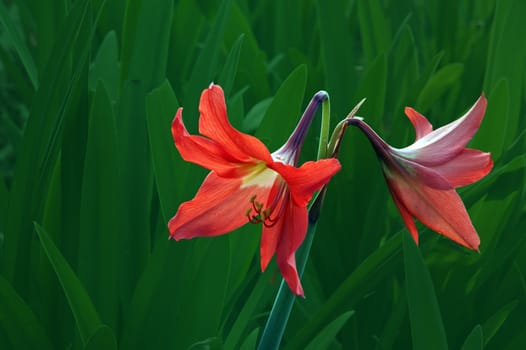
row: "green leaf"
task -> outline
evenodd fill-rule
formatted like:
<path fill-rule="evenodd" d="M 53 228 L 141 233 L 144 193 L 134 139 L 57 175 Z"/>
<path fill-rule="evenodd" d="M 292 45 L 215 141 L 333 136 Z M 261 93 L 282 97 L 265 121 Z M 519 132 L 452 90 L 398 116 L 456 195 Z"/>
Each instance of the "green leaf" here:
<path fill-rule="evenodd" d="M 74 316 L 79 333 L 83 343 L 86 344 L 91 336 L 101 325 L 99 317 L 92 302 L 82 284 L 44 229 L 38 223 L 34 223 L 35 229 L 39 238 L 43 248 L 53 267 L 65 294 L 72 312 Z"/>
<path fill-rule="evenodd" d="M 359 114 L 367 117 L 368 120 L 382 120 L 384 113 L 385 96 L 386 92 L 387 76 L 387 63 L 384 54 L 379 54 L 369 67 L 360 83 L 358 90 L 353 101 L 359 101 L 365 97 L 373 103 L 365 103 L 360 109 Z"/>
<path fill-rule="evenodd" d="M 115 31 L 110 31 L 106 36 L 102 42 L 95 57 L 94 61 L 90 67 L 88 85 L 89 89 L 94 91 L 97 86 L 98 81 L 101 80 L 107 88 L 112 101 L 117 100 L 119 90 L 120 74 L 120 68 L 118 58 L 118 48 L 117 37 Z"/>
<path fill-rule="evenodd" d="M 242 336 L 249 324 L 249 323 L 256 314 L 259 308 L 261 308 L 269 294 L 268 288 L 266 287 L 269 279 L 276 270 L 274 266 L 270 266 L 263 274 L 259 276 L 258 282 L 256 283 L 249 296 L 246 298 L 244 303 L 225 340 L 224 345 L 225 349 L 235 349 L 238 345 Z"/>
<path fill-rule="evenodd" d="M 176 150 L 171 133 L 171 123 L 179 106 L 177 99 L 169 82 L 166 79 L 159 88 L 153 90 L 146 98 L 146 102 L 147 124 L 151 155 L 155 177 L 163 218 L 166 222 L 176 212 L 178 204 L 184 192 L 185 182 L 185 178 L 188 168 Z M 175 177 L 179 180 L 174 181 Z"/>
<path fill-rule="evenodd" d="M 119 343 L 121 349 L 137 349 L 141 348 L 140 344 L 144 336 L 146 324 L 148 321 L 152 306 L 155 302 L 155 291 L 158 287 L 163 276 L 163 272 L 168 261 L 168 245 L 165 241 L 155 245 L 154 251 L 138 282 L 128 308 L 123 325 L 122 336 Z"/>
<path fill-rule="evenodd" d="M 9 192 L 7 188 L 4 180 L 2 176 L 0 176 L 0 232 L 4 232 L 7 221 L 8 209 L 8 200 Z"/>
<path fill-rule="evenodd" d="M 305 349 L 306 350 L 328 349 L 341 329 L 347 322 L 354 313 L 355 312 L 351 310 L 344 313 L 327 325 L 309 344 Z"/>
<path fill-rule="evenodd" d="M 484 345 L 487 345 L 489 342 L 498 331 L 515 308 L 518 304 L 518 301 L 514 301 L 505 305 L 501 308 L 493 315 L 482 324 L 482 332 L 484 335 Z"/>
<path fill-rule="evenodd" d="M 371 62 L 379 55 L 387 52 L 390 44 L 391 36 L 390 29 L 387 24 L 384 11 L 382 11 L 381 5 L 379 0 L 359 0 L 357 2 L 358 18 L 362 40 L 363 50 L 365 54 L 366 61 Z"/>
<path fill-rule="evenodd" d="M 292 72 L 282 84 L 278 90 L 266 112 L 264 117 L 256 133 L 256 137 L 260 139 L 266 144 L 268 149 L 272 151 L 278 149 L 287 139 L 292 132 L 299 119 L 305 92 L 307 77 L 307 69 L 305 65 L 300 65 Z"/>
<path fill-rule="evenodd" d="M 116 157 L 119 167 L 119 179 L 118 184 L 120 191 L 119 215 L 120 219 L 119 230 L 126 233 L 119 240 L 119 246 L 122 253 L 120 261 L 120 296 L 122 301 L 126 306 L 129 302 L 135 285 L 146 264 L 151 251 L 151 201 L 153 189 L 153 172 L 151 166 L 151 153 L 149 148 L 144 86 L 139 80 L 125 82 L 121 94 L 116 122 L 117 152 Z"/>
<path fill-rule="evenodd" d="M 446 335 L 442 321 L 439 308 L 430 274 L 414 241 L 407 231 L 404 234 L 403 244 L 404 250 L 404 262 L 406 278 L 406 288 L 413 343 L 413 349 L 436 349 L 443 350 L 448 348 Z"/>
<path fill-rule="evenodd" d="M 29 288 L 29 239 L 32 230 L 31 219 L 40 217 L 44 195 L 50 180 L 52 171 L 59 153 L 60 139 L 64 119 L 82 88 L 79 82 L 87 66 L 89 47 L 83 40 L 78 57 L 73 61 L 70 70 L 68 65 L 80 37 L 91 39 L 97 19 L 91 22 L 91 2 L 76 2 L 72 7 L 53 50 L 47 68 L 42 75 L 42 81 L 46 81 L 45 87 L 39 89 L 34 97 L 24 136 L 17 155 L 17 164 L 13 184 L 11 188 L 8 222 L 6 230 L 6 243 L 3 268 L 5 275 L 23 296 Z M 86 37 L 80 34 L 87 32 Z"/>
<path fill-rule="evenodd" d="M 259 336 L 259 328 L 256 328 L 250 333 L 240 347 L 240 350 L 254 350 L 256 349 L 258 334 Z M 226 347 L 225 345 L 225 349 L 229 349 Z"/>
<path fill-rule="evenodd" d="M 96 90 L 91 109 L 88 131 L 81 197 L 78 266 L 78 273 L 105 323 L 115 327 L 117 323 L 118 303 L 118 266 L 120 247 L 118 236 L 121 227 L 116 218 L 121 218 L 120 191 L 119 185 L 121 176 L 118 172 L 118 153 L 115 126 L 115 121 L 111 101 L 103 84 L 99 83 Z M 128 234 L 125 230 L 122 234 Z"/>
<path fill-rule="evenodd" d="M 38 77 L 38 72 L 34 61 L 21 35 L 18 31 L 9 14 L 8 10 L 5 5 L 4 2 L 0 2 L 0 23 L 2 23 L 8 39 L 16 50 L 32 84 L 33 88 L 37 91 L 39 86 Z"/>
<path fill-rule="evenodd" d="M 464 70 L 464 65 L 461 63 L 450 63 L 439 70 L 428 80 L 418 97 L 418 104 L 423 111 L 429 110 L 438 100 L 445 93 L 455 84 L 457 84 Z"/>
<path fill-rule="evenodd" d="M 221 45 L 225 27 L 230 9 L 232 0 L 223 0 L 216 16 L 214 23 L 207 36 L 202 49 L 199 54 L 196 60 L 191 74 L 188 83 L 185 87 L 184 102 L 186 112 L 191 121 L 197 116 L 198 99 L 202 90 L 208 86 L 213 80 L 216 73 Z"/>
<path fill-rule="evenodd" d="M 139 0 L 128 0 L 126 8 L 126 12 L 123 33 L 123 39 L 121 54 L 121 87 L 126 80 L 140 80 L 146 91 L 149 91 L 160 84 L 165 77 L 168 54 L 168 47 L 172 22 L 173 6 L 173 0 L 151 0 L 147 2 Z"/>
<path fill-rule="evenodd" d="M 84 350 L 117 350 L 117 343 L 112 329 L 105 325 L 101 325 L 90 337 L 84 347 Z"/>
<path fill-rule="evenodd" d="M 501 122 L 506 131 L 506 140 L 509 142 L 515 139 L 520 129 L 521 113 L 521 103 L 517 103 L 521 101 L 524 81 L 524 73 L 526 65 L 526 45 L 516 45 L 518 33 L 522 33 L 524 26 L 522 13 L 526 13 L 526 2 L 519 0 L 502 0 L 496 1 L 496 5 L 489 44 L 485 78 L 484 79 L 484 91 L 493 91 L 497 86 L 501 79 L 507 79 L 509 87 L 509 98 L 510 102 L 507 117 Z M 504 145 L 505 149 L 508 144 Z"/>
<path fill-rule="evenodd" d="M 465 341 L 461 349 L 462 350 L 482 350 L 484 345 L 483 338 L 482 327 L 479 325 L 477 325 L 468 336 Z"/>
<path fill-rule="evenodd" d="M 483 121 L 479 129 L 472 142 L 470 142 L 470 147 L 491 152 L 493 160 L 499 160 L 504 148 L 509 141 L 506 140 L 508 136 L 506 130 L 504 121 L 506 121 L 509 115 L 510 97 L 509 84 L 507 79 L 500 79 L 488 96 L 488 103 L 486 113 Z"/>
<path fill-rule="evenodd" d="M 339 315 L 343 308 L 351 308 L 365 295 L 386 278 L 395 272 L 399 266 L 399 262 L 401 255 L 401 234 L 397 234 L 371 254 L 345 279 L 331 296 L 325 302 L 320 310 L 312 317 L 308 323 L 301 328 L 287 344 L 288 349 L 303 349 L 313 337 L 321 331 L 325 325 Z"/>
<path fill-rule="evenodd" d="M 14 349 L 54 349 L 43 327 L 37 319 L 32 310 L 16 292 L 6 279 L 0 276 L 0 324 L 10 341 Z"/>
<path fill-rule="evenodd" d="M 262 100 L 252 107 L 248 113 L 243 121 L 242 130 L 247 133 L 252 134 L 256 132 L 260 125 L 268 109 L 272 102 L 272 98 L 268 98 Z"/>
<path fill-rule="evenodd" d="M 230 96 L 230 94 L 236 75 L 238 68 L 239 61 L 242 47 L 244 39 L 244 34 L 241 34 L 233 45 L 225 63 L 221 74 L 218 79 L 218 84 L 222 86 L 226 97 Z"/>

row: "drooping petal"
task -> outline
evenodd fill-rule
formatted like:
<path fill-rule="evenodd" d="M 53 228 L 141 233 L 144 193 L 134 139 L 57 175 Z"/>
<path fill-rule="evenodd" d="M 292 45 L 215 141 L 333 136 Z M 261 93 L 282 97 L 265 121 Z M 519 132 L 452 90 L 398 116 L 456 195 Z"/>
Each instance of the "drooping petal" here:
<path fill-rule="evenodd" d="M 411 215 L 415 217 L 428 227 L 454 241 L 471 249 L 478 250 L 480 240 L 472 224 L 468 214 L 460 198 L 454 189 L 448 190 L 437 190 L 411 178 L 402 176 L 397 173 L 392 173 L 386 177 L 390 189 Z"/>
<path fill-rule="evenodd" d="M 204 181 L 196 195 L 193 199 L 181 204 L 175 216 L 170 220 L 168 225 L 171 237 L 177 240 L 203 236 L 215 236 L 230 232 L 248 222 L 246 212 L 251 206 L 250 199 L 255 195 L 257 199 L 266 202 L 272 181 L 270 185 L 266 180 L 261 182 L 253 181 L 248 185 L 243 185 L 243 178 L 225 178 L 218 176 L 215 172 L 211 172 Z"/>
<path fill-rule="evenodd" d="M 217 143 L 209 139 L 199 136 L 190 135 L 187 130 L 182 120 L 182 108 L 179 108 L 172 123 L 172 133 L 176 147 L 184 160 L 194 163 L 210 170 L 213 170 L 222 176 L 226 176 L 235 170 L 239 168 L 239 163 Z"/>
<path fill-rule="evenodd" d="M 297 295 L 303 296 L 304 294 L 296 266 L 295 253 L 304 240 L 308 226 L 308 213 L 306 207 L 297 206 L 292 200 L 289 200 L 283 219 L 283 224 L 279 227 L 280 231 L 273 234 L 278 234 L 281 238 L 277 247 L 277 263 L 280 271 L 292 292 Z"/>
<path fill-rule="evenodd" d="M 397 195 L 389 185 L 388 187 L 394 202 L 396 206 L 399 211 L 403 221 L 408 231 L 409 231 L 415 242 L 418 246 L 419 240 L 418 232 L 415 225 L 413 216 L 411 214 L 402 202 Z M 386 176 L 387 184 L 389 181 Z"/>
<path fill-rule="evenodd" d="M 329 159 L 322 159 L 315 162 L 311 161 L 304 163 L 301 167 L 297 168 L 278 162 L 276 162 L 269 166 L 279 173 L 286 182 L 292 195 L 293 200 L 297 206 L 304 207 L 308 204 L 314 192 L 319 190 L 330 181 L 331 177 L 342 168 L 338 160 L 334 158 Z"/>
<path fill-rule="evenodd" d="M 491 154 L 477 150 L 471 149 L 465 149 L 454 158 L 443 164 L 433 167 L 435 171 L 448 180 L 454 188 L 468 185 L 477 181 L 488 174 L 491 170 L 493 166 L 493 162 L 491 158 Z"/>
<path fill-rule="evenodd" d="M 406 116 L 409 118 L 415 129 L 416 137 L 416 141 L 423 137 L 432 132 L 433 128 L 427 119 L 427 118 L 412 108 L 406 106 L 405 111 Z"/>
<path fill-rule="evenodd" d="M 270 153 L 265 145 L 258 139 L 252 136 L 240 132 L 233 127 L 228 120 L 223 90 L 219 85 L 211 85 L 209 88 L 204 90 L 201 96 L 199 108 L 200 113 L 199 124 L 199 131 L 202 135 L 206 136 L 215 141 L 231 154 L 230 155 L 241 162 L 251 162 L 252 158 L 268 163 L 272 161 Z"/>
<path fill-rule="evenodd" d="M 484 93 L 464 116 L 427 134 L 408 147 L 396 150 L 401 154 L 424 165 L 432 166 L 443 163 L 453 158 L 464 149 L 467 143 L 478 129 L 485 113 L 487 103 Z"/>

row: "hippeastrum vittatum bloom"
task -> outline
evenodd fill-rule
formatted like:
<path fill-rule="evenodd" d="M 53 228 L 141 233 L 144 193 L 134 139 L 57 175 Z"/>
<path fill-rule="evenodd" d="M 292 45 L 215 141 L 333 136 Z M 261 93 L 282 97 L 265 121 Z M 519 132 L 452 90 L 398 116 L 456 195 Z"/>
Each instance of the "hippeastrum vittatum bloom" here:
<path fill-rule="evenodd" d="M 390 192 L 406 226 L 417 244 L 418 242 L 418 232 L 414 223 L 414 217 L 431 229 L 470 249 L 478 250 L 480 240 L 461 199 L 454 189 L 477 181 L 489 173 L 493 166 L 493 162 L 489 153 L 464 147 L 479 128 L 486 109 L 487 99 L 482 95 L 464 116 L 435 130 L 426 118 L 412 108 L 406 108 L 405 113 L 415 128 L 416 138 L 414 143 L 404 148 L 394 148 L 383 140 L 360 118 L 348 118 L 348 123 L 361 129 L 370 141 L 380 160 Z"/>
<path fill-rule="evenodd" d="M 181 204 L 176 214 L 168 223 L 171 238 L 178 240 L 225 234 L 249 222 L 263 224 L 260 251 L 261 267 L 264 271 L 275 253 L 280 271 L 292 292 L 300 296 L 304 294 L 296 267 L 295 253 L 303 241 L 308 227 L 308 215 L 307 206 L 313 194 L 327 184 L 333 175 L 340 170 L 340 163 L 334 158 L 307 162 L 296 168 L 305 135 L 318 106 L 328 96 L 323 91 L 315 95 L 296 128 L 286 143 L 273 153 L 257 138 L 234 129 L 228 120 L 223 91 L 220 86 L 213 84 L 201 94 L 199 109 L 199 132 L 202 136 L 189 134 L 182 121 L 182 108 L 178 110 L 172 124 L 172 132 L 175 144 L 183 159 L 211 170 L 193 199 Z"/>

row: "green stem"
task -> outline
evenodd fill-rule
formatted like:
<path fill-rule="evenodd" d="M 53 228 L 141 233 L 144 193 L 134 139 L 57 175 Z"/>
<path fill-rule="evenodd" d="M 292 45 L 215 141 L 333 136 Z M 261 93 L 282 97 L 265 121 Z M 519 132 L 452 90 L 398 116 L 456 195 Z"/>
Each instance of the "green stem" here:
<path fill-rule="evenodd" d="M 292 293 L 284 280 L 282 280 L 275 300 L 264 330 L 260 342 L 257 350 L 278 349 L 282 339 L 296 296 Z M 322 205 L 325 193 L 325 186 L 320 192 L 316 199 L 311 206 L 309 210 L 309 223 L 305 239 L 296 255 L 298 272 L 300 277 L 303 275 L 314 237 L 320 210 Z"/>
<path fill-rule="evenodd" d="M 264 330 L 258 348 L 259 350 L 278 349 L 280 344 L 296 297 L 290 290 L 284 280 L 282 280 L 275 300 Z M 309 209 L 309 223 L 305 239 L 298 251 L 296 256 L 298 272 L 300 277 L 302 276 L 305 268 L 313 241 L 319 215 L 325 194 L 326 186 L 321 191 L 314 195 L 312 203 Z M 322 103 L 322 117 L 318 150 L 318 159 L 327 158 L 328 151 L 327 147 L 328 143 L 330 123 L 330 102 L 328 94 L 323 91 L 325 98 Z"/>
<path fill-rule="evenodd" d="M 327 158 L 327 148 L 329 136 L 330 120 L 330 101 L 328 93 L 327 95 L 327 99 L 323 101 L 322 106 L 322 118 L 321 125 L 317 160 Z"/>

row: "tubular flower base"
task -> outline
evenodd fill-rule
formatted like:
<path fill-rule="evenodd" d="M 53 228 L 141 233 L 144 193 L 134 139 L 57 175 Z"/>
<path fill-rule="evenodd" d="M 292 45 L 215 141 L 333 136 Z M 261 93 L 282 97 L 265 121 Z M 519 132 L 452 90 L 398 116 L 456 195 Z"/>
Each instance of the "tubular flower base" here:
<path fill-rule="evenodd" d="M 455 189 L 477 181 L 489 173 L 493 166 L 491 154 L 464 147 L 478 129 L 483 118 L 487 102 L 483 94 L 464 116 L 434 131 L 427 119 L 412 108 L 406 108 L 405 112 L 415 128 L 417 140 L 409 146 L 401 149 L 390 146 L 383 140 L 364 122 L 357 118 L 348 118 L 348 123 L 361 129 L 369 139 L 382 163 L 384 173 L 390 192 L 406 226 L 418 245 L 418 232 L 414 223 L 415 217 L 425 225 L 435 231 L 468 248 L 478 251 L 480 240 L 465 208 Z"/>
<path fill-rule="evenodd" d="M 295 252 L 304 240 L 308 224 L 307 205 L 314 193 L 323 187 L 341 167 L 337 159 L 327 159 L 305 163 L 299 168 L 295 167 L 304 138 L 317 107 L 327 95 L 322 92 L 315 96 L 287 143 L 277 151 L 271 154 L 263 143 L 253 136 L 242 133 L 232 127 L 228 120 L 223 91 L 219 85 L 212 85 L 201 94 L 200 106 L 199 132 L 204 136 L 189 135 L 182 121 L 182 108 L 178 110 L 172 124 L 172 132 L 176 146 L 183 159 L 211 170 L 193 199 L 182 204 L 175 215 L 168 223 L 171 238 L 178 240 L 204 236 L 214 236 L 227 233 L 249 222 L 263 224 L 260 250 L 262 271 L 276 252 L 278 266 L 291 291 L 297 295 L 304 296 L 296 267 Z"/>

